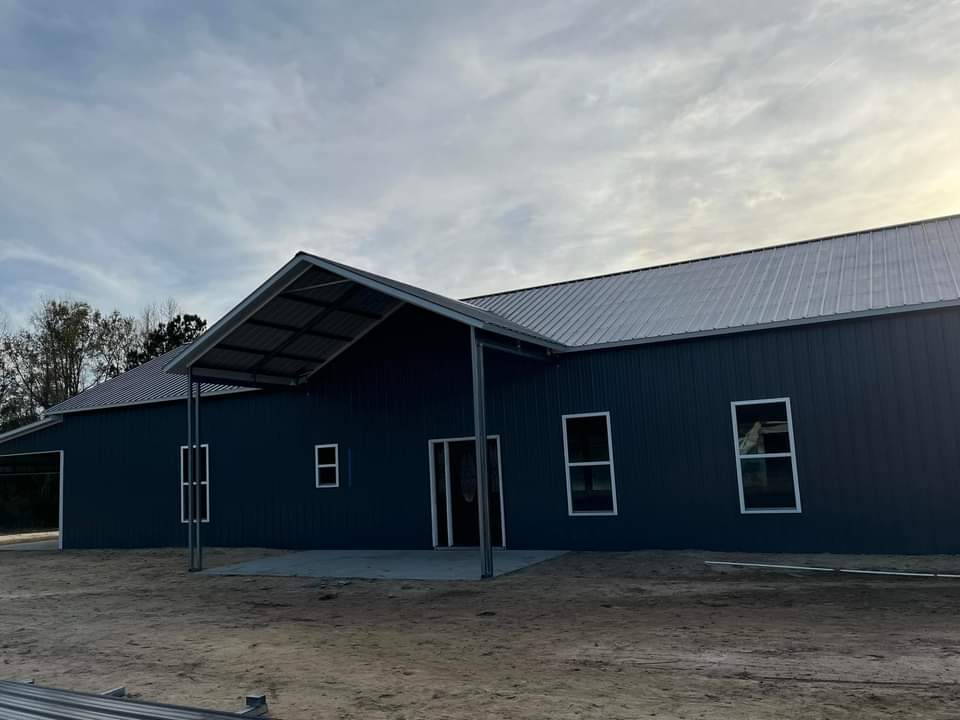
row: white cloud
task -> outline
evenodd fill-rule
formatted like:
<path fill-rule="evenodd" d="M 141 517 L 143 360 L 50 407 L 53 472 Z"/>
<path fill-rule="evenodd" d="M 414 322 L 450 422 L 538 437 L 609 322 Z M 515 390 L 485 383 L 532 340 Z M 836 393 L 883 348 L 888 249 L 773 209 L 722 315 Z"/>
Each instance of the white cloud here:
<path fill-rule="evenodd" d="M 216 317 L 301 248 L 457 296 L 960 211 L 960 60 L 955 51 L 960 15 L 957 3 L 808 3 L 638 4 L 622 3 L 360 4 L 208 3 L 193 11 L 180 4 L 0 4 L 0 190 L 0 307 L 20 320 L 39 294 L 67 293 L 131 311 L 150 300 L 174 295 L 185 308 Z"/>

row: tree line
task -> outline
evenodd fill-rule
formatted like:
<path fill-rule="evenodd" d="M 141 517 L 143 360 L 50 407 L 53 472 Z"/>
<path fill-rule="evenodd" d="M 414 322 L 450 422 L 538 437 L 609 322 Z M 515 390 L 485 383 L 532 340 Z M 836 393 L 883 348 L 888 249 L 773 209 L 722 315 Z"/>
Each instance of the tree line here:
<path fill-rule="evenodd" d="M 206 321 L 198 315 L 184 314 L 175 300 L 147 305 L 139 316 L 126 316 L 115 310 L 107 314 L 85 302 L 66 299 L 48 299 L 42 301 L 23 328 L 14 329 L 0 310 L 0 433 L 38 420 L 45 410 L 95 385 L 195 339 L 206 329 Z"/>

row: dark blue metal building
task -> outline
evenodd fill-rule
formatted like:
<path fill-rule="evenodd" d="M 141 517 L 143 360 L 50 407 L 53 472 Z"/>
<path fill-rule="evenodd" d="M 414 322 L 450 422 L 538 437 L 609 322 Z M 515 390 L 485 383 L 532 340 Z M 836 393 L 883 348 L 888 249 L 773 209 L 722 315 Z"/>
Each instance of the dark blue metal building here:
<path fill-rule="evenodd" d="M 204 545 L 365 548 L 483 545 L 483 530 L 494 547 L 574 549 L 692 548 L 729 550 L 930 553 L 960 553 L 960 438 L 957 428 L 960 386 L 960 218 L 950 217 L 749 252 L 459 301 L 301 253 L 196 342 L 56 406 L 39 425 L 0 437 L 0 460 L 40 453 L 61 453 L 61 540 L 65 548 L 180 546 L 196 524 Z M 185 375 L 202 382 L 197 475 L 190 495 Z M 489 438 L 478 458 L 477 423 Z"/>

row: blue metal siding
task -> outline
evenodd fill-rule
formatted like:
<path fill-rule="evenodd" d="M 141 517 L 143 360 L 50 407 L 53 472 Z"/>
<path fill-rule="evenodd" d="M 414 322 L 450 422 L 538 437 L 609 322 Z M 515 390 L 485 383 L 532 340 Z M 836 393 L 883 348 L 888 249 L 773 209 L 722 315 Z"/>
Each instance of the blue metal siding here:
<path fill-rule="evenodd" d="M 960 485 L 956 409 L 960 404 L 960 312 L 947 310 L 565 356 L 541 386 L 513 375 L 517 360 L 491 363 L 490 388 L 500 393 L 490 425 L 503 435 L 509 543 L 515 546 L 598 548 L 694 548 L 769 551 L 900 552 L 960 552 Z M 741 515 L 740 510 L 729 402 L 772 397 L 791 397 L 802 514 Z M 619 517 L 566 517 L 561 414 L 609 410 L 611 418 L 619 504 Z"/>
<path fill-rule="evenodd" d="M 427 467 L 427 438 L 469 433 L 472 420 L 467 329 L 419 311 L 409 313 L 406 320 L 363 341 L 366 352 L 356 352 L 331 365 L 308 390 L 275 390 L 216 397 L 202 400 L 201 440 L 210 445 L 211 522 L 201 528 L 204 544 L 297 547 L 430 547 L 432 534 Z M 66 547 L 163 546 L 185 544 L 186 528 L 180 521 L 178 448 L 185 443 L 185 403 L 175 402 L 66 415 L 61 425 L 0 445 L 0 454 L 51 449 L 65 450 L 64 535 Z M 313 459 L 313 445 L 337 442 L 341 448 L 341 488 L 316 489 Z"/>
<path fill-rule="evenodd" d="M 960 310 L 940 310 L 563 355 L 546 363 L 493 352 L 488 353 L 488 430 L 501 436 L 507 540 L 509 547 L 610 549 L 683 548 L 771 551 L 897 552 L 960 552 L 960 445 L 955 422 L 960 401 Z M 202 527 L 206 544 L 295 547 L 429 547 L 431 540 L 428 439 L 473 434 L 468 339 L 466 328 L 420 311 L 402 311 L 320 373 L 309 389 L 246 393 L 203 400 L 202 440 L 210 444 L 212 521 Z M 178 450 L 185 437 L 185 403 L 170 403 L 66 415 L 62 424 L 0 445 L 0 453 L 64 449 L 64 538 L 66 547 L 183 545 L 186 531 L 180 522 Z M 783 396 L 791 397 L 802 514 L 744 515 L 740 511 L 729 402 Z M 592 411 L 610 411 L 619 507 L 618 517 L 568 517 L 560 415 Z M 314 488 L 313 445 L 334 442 L 341 446 L 340 489 Z"/>

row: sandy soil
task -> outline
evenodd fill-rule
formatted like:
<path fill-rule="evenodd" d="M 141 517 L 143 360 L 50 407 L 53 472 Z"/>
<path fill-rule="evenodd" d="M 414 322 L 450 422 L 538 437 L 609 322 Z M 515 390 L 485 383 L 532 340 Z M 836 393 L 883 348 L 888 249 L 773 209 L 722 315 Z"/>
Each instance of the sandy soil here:
<path fill-rule="evenodd" d="M 138 697 L 229 710 L 239 709 L 244 691 L 268 692 L 273 716 L 292 720 L 312 718 L 740 718 L 957 717 L 960 700 L 960 580 L 871 577 L 708 569 L 702 560 L 734 557 L 702 553 L 572 554 L 493 581 L 445 583 L 198 576 L 185 573 L 182 551 L 113 552 L 9 552 L 0 556 L 0 678 L 33 678 L 41 684 L 93 691 L 126 684 Z M 875 558 L 738 556 L 749 560 L 948 571 L 960 569 L 959 558 Z M 211 550 L 210 564 L 236 562 L 267 554 L 263 551 Z"/>

